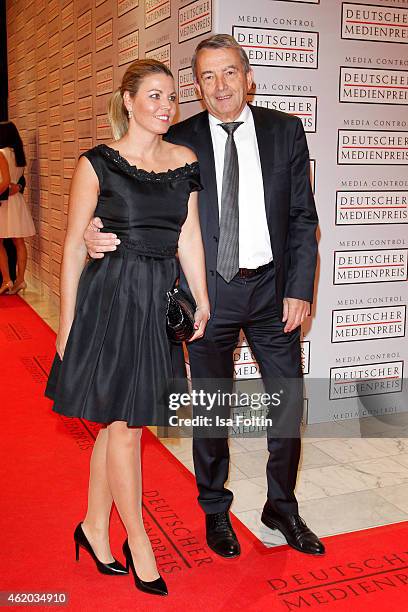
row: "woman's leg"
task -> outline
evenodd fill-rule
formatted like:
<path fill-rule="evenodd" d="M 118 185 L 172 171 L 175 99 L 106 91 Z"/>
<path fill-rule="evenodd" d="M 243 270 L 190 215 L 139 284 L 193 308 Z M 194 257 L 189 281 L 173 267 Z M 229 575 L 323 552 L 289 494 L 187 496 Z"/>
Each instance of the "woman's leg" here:
<path fill-rule="evenodd" d="M 13 242 L 16 248 L 17 254 L 17 277 L 15 283 L 17 285 L 23 282 L 24 280 L 25 273 L 27 261 L 27 249 L 25 243 L 24 238 L 13 238 Z"/>
<path fill-rule="evenodd" d="M 107 478 L 107 466 L 106 459 L 108 435 L 107 429 L 103 428 L 99 432 L 94 445 L 90 463 L 90 473 L 88 493 L 88 506 L 86 515 L 82 525 L 83 530 L 91 545 L 98 559 L 104 563 L 112 563 L 114 559 L 111 553 L 109 542 L 109 522 L 112 505 L 112 497 Z"/>
<path fill-rule="evenodd" d="M 108 426 L 107 465 L 108 480 L 115 504 L 127 531 L 129 544 L 137 574 L 141 580 L 150 581 L 157 579 L 159 575 L 151 545 L 143 524 L 142 511 L 142 484 L 140 446 L 142 428 L 129 428 L 125 422 L 117 421 Z"/>
<path fill-rule="evenodd" d="M 8 256 L 5 248 L 3 242 L 3 240 L 4 239 L 0 238 L 0 271 L 2 275 L 2 284 L 5 284 L 11 281 L 10 276 L 8 260 Z"/>

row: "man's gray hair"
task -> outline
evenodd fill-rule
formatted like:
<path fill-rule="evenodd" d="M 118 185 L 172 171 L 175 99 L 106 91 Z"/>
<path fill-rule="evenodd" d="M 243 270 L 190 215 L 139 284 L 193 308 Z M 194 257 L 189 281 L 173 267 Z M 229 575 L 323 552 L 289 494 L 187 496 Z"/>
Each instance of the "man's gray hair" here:
<path fill-rule="evenodd" d="M 247 73 L 251 70 L 248 57 L 242 46 L 230 35 L 226 34 L 217 34 L 201 41 L 196 48 L 192 58 L 192 70 L 195 80 L 198 80 L 197 69 L 197 57 L 199 52 L 204 49 L 215 49 L 232 48 L 238 51 L 245 73 Z"/>

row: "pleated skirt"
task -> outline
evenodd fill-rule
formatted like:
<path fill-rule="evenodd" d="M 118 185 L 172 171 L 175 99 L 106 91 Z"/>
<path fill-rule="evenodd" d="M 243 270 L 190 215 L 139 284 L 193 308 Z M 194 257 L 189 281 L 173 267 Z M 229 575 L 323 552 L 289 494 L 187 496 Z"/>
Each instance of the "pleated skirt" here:
<path fill-rule="evenodd" d="M 173 287 L 178 273 L 178 263 L 175 257 L 155 258 L 126 251 L 106 254 L 103 259 L 90 261 L 82 272 L 77 295 L 76 312 L 62 361 L 56 353 L 50 372 L 45 394 L 54 401 L 53 410 L 66 416 L 78 417 L 99 423 L 110 423 L 114 421 L 126 421 L 129 426 L 168 425 L 168 394 L 186 377 L 182 345 L 171 344 L 166 335 L 166 292 Z"/>

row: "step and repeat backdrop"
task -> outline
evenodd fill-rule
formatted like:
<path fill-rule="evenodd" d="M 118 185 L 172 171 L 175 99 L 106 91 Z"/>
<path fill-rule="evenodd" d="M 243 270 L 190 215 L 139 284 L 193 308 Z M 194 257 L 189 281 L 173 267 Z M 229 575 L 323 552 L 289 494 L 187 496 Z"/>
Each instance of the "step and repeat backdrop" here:
<path fill-rule="evenodd" d="M 371 414 L 381 417 L 407 409 L 403 388 L 407 356 L 406 327 L 408 233 L 408 0 L 383 0 L 344 2 L 337 0 L 164 0 L 7 0 L 9 88 L 9 115 L 21 132 L 29 161 L 27 196 L 39 234 L 29 243 L 30 272 L 57 296 L 70 181 L 79 153 L 111 138 L 106 112 L 107 102 L 128 64 L 139 57 L 154 57 L 168 64 L 174 73 L 179 95 L 179 120 L 202 110 L 193 85 L 190 59 L 197 43 L 212 32 L 230 32 L 244 48 L 255 73 L 256 87 L 248 98 L 252 103 L 299 116 L 303 123 L 310 147 L 310 172 L 320 220 L 320 254 L 313 314 L 304 329 L 302 348 L 306 385 L 305 418 L 308 423 L 341 420 Z M 243 337 L 235 355 L 236 380 L 259 379 L 259 368 Z"/>

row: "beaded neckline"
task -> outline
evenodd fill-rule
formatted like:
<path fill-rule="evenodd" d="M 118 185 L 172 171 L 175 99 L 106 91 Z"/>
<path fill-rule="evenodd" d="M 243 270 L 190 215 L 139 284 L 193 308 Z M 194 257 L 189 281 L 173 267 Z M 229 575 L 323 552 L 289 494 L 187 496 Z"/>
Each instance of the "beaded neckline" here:
<path fill-rule="evenodd" d="M 154 182 L 160 182 L 182 178 L 198 173 L 198 162 L 187 163 L 183 166 L 178 167 L 174 169 L 169 169 L 166 171 L 156 172 L 138 168 L 134 165 L 131 165 L 128 160 L 121 155 L 117 150 L 112 148 L 105 144 L 100 144 L 96 146 L 106 158 L 112 161 L 126 173 L 139 179 Z"/>

